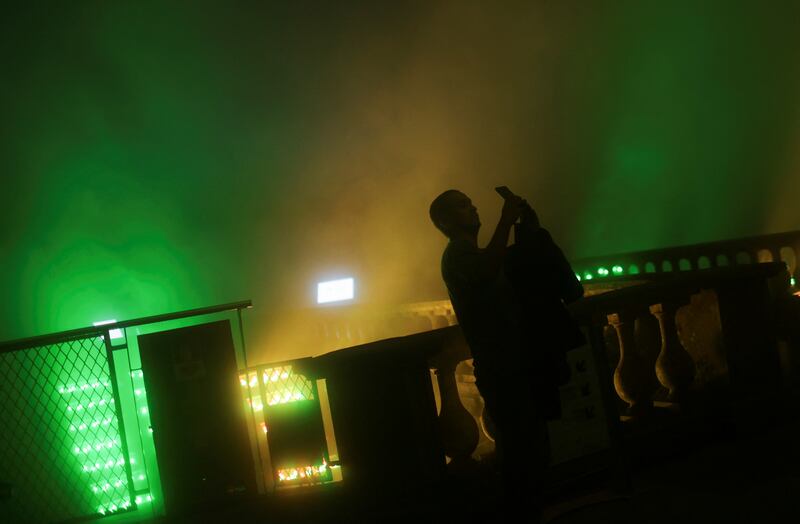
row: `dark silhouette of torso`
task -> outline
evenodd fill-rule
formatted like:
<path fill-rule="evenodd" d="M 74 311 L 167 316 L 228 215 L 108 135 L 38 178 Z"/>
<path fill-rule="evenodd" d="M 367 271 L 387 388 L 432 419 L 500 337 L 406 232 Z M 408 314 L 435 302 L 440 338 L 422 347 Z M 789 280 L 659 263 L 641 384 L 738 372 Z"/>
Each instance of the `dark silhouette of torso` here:
<path fill-rule="evenodd" d="M 583 296 L 583 289 L 561 251 L 545 229 L 524 223 L 515 225 L 515 244 L 506 249 L 499 271 L 486 262 L 489 254 L 468 240 L 451 240 L 442 256 L 442 271 L 457 318 L 474 357 L 476 384 L 496 429 L 497 452 L 504 485 L 504 497 L 498 509 L 501 518 L 525 512 L 531 522 L 537 522 L 542 508 L 542 495 L 551 453 L 546 420 L 560 417 L 561 409 L 558 386 L 570 380 L 566 351 L 585 343 L 584 337 L 564 305 Z"/>

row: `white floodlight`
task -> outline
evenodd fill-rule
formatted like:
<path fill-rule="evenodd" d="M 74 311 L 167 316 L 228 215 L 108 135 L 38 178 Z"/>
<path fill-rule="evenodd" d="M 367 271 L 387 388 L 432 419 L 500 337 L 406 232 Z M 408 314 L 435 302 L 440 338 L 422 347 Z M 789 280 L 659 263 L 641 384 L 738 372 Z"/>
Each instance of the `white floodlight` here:
<path fill-rule="evenodd" d="M 319 304 L 349 300 L 354 298 L 354 278 L 347 278 L 323 282 L 319 282 L 317 286 L 317 303 Z"/>

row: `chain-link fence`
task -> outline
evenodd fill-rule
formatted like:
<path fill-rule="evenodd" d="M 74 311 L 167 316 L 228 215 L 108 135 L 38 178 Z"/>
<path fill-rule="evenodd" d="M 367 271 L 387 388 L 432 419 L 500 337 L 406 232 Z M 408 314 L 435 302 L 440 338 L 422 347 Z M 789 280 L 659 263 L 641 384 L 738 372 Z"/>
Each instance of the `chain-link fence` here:
<path fill-rule="evenodd" d="M 0 521 L 17 523 L 80 520 L 125 511 L 135 507 L 130 470 L 130 461 L 121 428 L 119 398 L 115 391 L 109 360 L 110 352 L 102 335 L 98 334 L 0 353 L 0 482 L 5 486 L 0 501 Z"/>
<path fill-rule="evenodd" d="M 246 369 L 241 310 L 251 306 L 250 301 L 238 302 L 117 322 L 105 321 L 85 328 L 0 343 L 0 524 L 85 521 L 119 514 L 127 522 L 156 518 L 166 514 L 163 496 L 138 344 L 138 336 L 224 319 L 239 327 L 239 339 L 234 341 L 238 368 Z"/>

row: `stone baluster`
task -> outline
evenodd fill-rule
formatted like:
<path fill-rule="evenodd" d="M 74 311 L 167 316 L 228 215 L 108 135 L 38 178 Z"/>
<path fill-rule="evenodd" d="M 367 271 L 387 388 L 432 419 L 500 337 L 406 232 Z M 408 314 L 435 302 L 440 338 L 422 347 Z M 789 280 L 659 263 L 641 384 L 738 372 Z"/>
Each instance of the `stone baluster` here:
<path fill-rule="evenodd" d="M 661 336 L 661 349 L 655 365 L 656 376 L 661 384 L 669 390 L 669 401 L 680 402 L 684 400 L 689 387 L 693 382 L 695 374 L 695 365 L 693 360 L 681 343 L 678 335 L 675 317 L 678 308 L 689 303 L 689 297 L 669 299 L 650 306 L 650 313 L 658 319 Z"/>
<path fill-rule="evenodd" d="M 774 249 L 770 247 L 767 247 L 763 249 L 756 250 L 756 255 L 755 262 L 776 262 L 780 260 L 780 256 L 776 257 L 776 253 Z"/>
<path fill-rule="evenodd" d="M 652 396 L 654 392 L 654 382 L 651 376 L 653 371 L 637 351 L 635 339 L 635 321 L 640 312 L 640 309 L 628 309 L 619 312 L 607 315 L 607 319 L 610 325 L 614 327 L 618 338 L 620 353 L 619 360 L 614 373 L 614 386 L 619 397 L 629 405 L 629 413 L 633 416 L 637 416 L 647 413 L 653 405 Z"/>
<path fill-rule="evenodd" d="M 479 442 L 479 428 L 474 418 L 464 406 L 461 401 L 456 380 L 456 368 L 461 361 L 471 358 L 468 348 L 459 331 L 459 335 L 446 341 L 441 351 L 431 359 L 430 363 L 434 368 L 436 374 L 441 403 L 441 409 L 439 415 L 439 425 L 440 433 L 446 455 L 451 458 L 451 467 L 458 468 L 470 467 L 474 462 L 471 456 Z"/>
<path fill-rule="evenodd" d="M 780 256 L 779 251 L 772 247 L 769 247 L 765 249 L 769 254 L 770 260 L 766 260 L 770 262 L 775 262 L 780 261 Z"/>

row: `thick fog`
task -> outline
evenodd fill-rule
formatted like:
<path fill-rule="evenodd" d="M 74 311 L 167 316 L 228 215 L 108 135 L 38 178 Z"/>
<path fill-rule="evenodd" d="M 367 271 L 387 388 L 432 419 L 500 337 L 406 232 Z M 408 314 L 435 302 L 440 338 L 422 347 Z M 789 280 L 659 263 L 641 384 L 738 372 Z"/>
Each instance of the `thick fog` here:
<path fill-rule="evenodd" d="M 504 183 L 527 198 L 571 258 L 798 229 L 800 190 L 800 48 L 795 35 L 799 9 L 749 3 L 640 2 L 350 2 L 215 3 L 59 2 L 46 7 L 6 11 L 2 23 L 0 242 L 0 340 L 80 327 L 105 318 L 126 319 L 250 298 L 256 307 L 246 313 L 249 344 L 267 359 L 297 356 L 306 350 L 282 346 L 284 315 L 313 305 L 315 282 L 330 277 L 355 276 L 359 303 L 389 305 L 446 298 L 438 261 L 446 240 L 427 219 L 429 202 L 444 189 L 459 188 L 476 202 L 483 224 L 481 240 L 486 243 L 498 218 L 501 201 L 491 188 Z"/>

